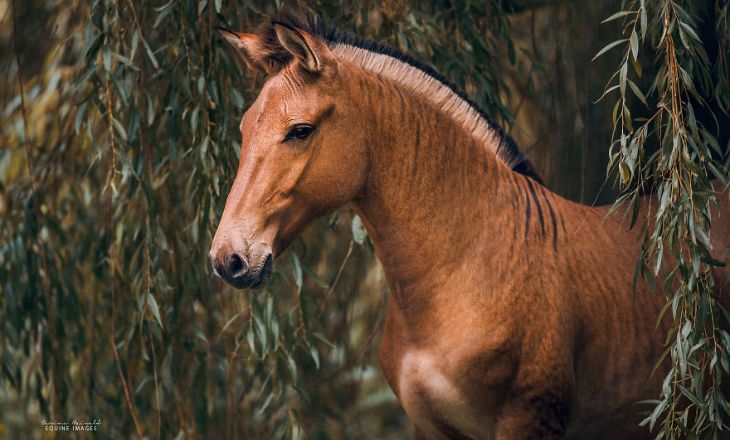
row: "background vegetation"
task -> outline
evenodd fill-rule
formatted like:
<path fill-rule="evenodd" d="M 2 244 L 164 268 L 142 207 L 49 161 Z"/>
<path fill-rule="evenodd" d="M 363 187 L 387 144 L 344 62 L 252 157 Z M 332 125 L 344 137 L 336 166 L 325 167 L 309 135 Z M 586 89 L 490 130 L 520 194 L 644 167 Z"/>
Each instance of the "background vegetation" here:
<path fill-rule="evenodd" d="M 0 436 L 11 438 L 41 437 L 40 420 L 102 419 L 101 437 L 258 438 L 287 436 L 317 438 L 402 438 L 411 428 L 379 372 L 377 349 L 387 288 L 360 221 L 346 209 L 317 223 L 279 262 L 272 284 L 259 294 L 233 291 L 211 275 L 206 254 L 239 158 L 238 121 L 262 82 L 250 76 L 212 29 L 218 24 L 250 31 L 286 2 L 202 0 L 0 1 L 0 127 Z M 718 386 L 728 368 L 729 335 L 716 329 L 718 307 L 712 300 L 706 244 L 711 224 L 707 211 L 715 196 L 707 177 L 724 178 L 728 146 L 728 2 L 649 0 L 619 2 L 604 0 L 382 1 L 310 0 L 291 4 L 309 7 L 348 30 L 394 45 L 428 62 L 462 87 L 511 132 L 555 192 L 586 203 L 633 202 L 637 194 L 655 189 L 662 208 L 652 222 L 657 232 L 647 238 L 638 273 L 652 279 L 663 266 L 679 288 L 668 289 L 676 325 L 667 342 L 674 368 L 648 422 L 667 437 L 684 438 L 690 430 L 709 437 L 727 421 L 728 404 Z M 679 259 L 662 262 L 663 250 Z"/>

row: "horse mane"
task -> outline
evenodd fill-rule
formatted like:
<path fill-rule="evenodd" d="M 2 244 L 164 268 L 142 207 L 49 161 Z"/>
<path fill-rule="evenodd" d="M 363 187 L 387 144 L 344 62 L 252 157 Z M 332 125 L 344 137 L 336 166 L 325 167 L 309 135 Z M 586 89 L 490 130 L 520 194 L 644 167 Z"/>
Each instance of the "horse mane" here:
<path fill-rule="evenodd" d="M 444 99 L 455 110 L 463 110 L 462 104 L 466 104 L 468 113 L 473 113 L 479 120 L 470 125 L 475 132 L 480 122 L 486 123 L 486 136 L 495 140 L 496 144 L 493 148 L 497 158 L 514 171 L 527 176 L 542 184 L 542 180 L 532 164 L 519 149 L 515 141 L 472 99 L 463 91 L 439 73 L 431 66 L 421 62 L 406 54 L 390 46 L 342 31 L 335 26 L 326 22 L 319 15 L 303 10 L 285 9 L 268 23 L 264 24 L 256 34 L 263 39 L 267 54 L 272 59 L 282 64 L 286 64 L 291 61 L 292 55 L 279 44 L 273 24 L 278 23 L 305 31 L 325 43 L 332 49 L 343 46 L 362 50 L 375 55 L 384 55 L 409 66 L 437 83 L 443 88 L 448 89 L 453 96 Z M 382 63 L 377 65 L 383 69 Z M 360 61 L 366 61 L 360 56 Z M 448 104 L 442 101 L 444 107 Z"/>

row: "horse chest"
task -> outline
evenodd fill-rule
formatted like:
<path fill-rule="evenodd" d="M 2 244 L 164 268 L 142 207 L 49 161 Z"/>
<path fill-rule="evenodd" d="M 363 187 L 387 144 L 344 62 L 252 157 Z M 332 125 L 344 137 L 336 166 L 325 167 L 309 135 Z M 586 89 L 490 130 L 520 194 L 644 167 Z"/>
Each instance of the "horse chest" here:
<path fill-rule="evenodd" d="M 452 362 L 445 358 L 422 350 L 409 350 L 401 358 L 397 376 L 398 396 L 405 410 L 418 428 L 429 438 L 471 438 L 475 439 L 488 438 L 493 428 L 494 422 L 483 416 L 470 401 L 470 397 Z"/>

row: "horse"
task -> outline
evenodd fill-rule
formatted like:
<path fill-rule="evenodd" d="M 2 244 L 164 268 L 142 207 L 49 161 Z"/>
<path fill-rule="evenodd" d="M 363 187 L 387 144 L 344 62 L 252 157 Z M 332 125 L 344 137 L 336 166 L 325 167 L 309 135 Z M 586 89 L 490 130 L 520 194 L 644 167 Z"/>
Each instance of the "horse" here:
<path fill-rule="evenodd" d="M 392 48 L 339 31 L 314 14 L 288 12 L 251 34 L 218 29 L 249 69 L 267 76 L 260 93 L 240 122 L 242 141 L 239 167 L 211 246 L 210 257 L 215 273 L 235 288 L 260 288 L 268 280 L 274 260 L 312 220 L 350 204 L 363 221 L 382 265 L 390 291 L 380 349 L 382 372 L 414 426 L 416 439 L 584 439 L 652 438 L 648 429 L 639 426 L 639 401 L 659 397 L 663 372 L 651 373 L 663 350 L 668 321 L 655 322 L 666 299 L 640 280 L 634 293 L 632 284 L 640 248 L 640 233 L 600 207 L 585 206 L 562 198 L 545 187 L 528 159 L 476 103 L 433 69 Z M 722 218 L 712 225 L 714 249 L 725 249 L 730 242 L 730 224 Z M 716 277 L 728 277 L 727 269 L 719 268 Z M 719 210 L 728 211 L 725 196 Z"/>

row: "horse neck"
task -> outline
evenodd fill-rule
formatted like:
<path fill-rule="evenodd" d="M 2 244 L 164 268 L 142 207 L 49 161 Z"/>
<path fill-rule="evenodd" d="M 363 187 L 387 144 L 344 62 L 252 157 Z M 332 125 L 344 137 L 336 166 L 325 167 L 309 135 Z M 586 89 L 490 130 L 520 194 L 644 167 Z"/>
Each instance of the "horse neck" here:
<path fill-rule="evenodd" d="M 515 218 L 518 205 L 515 201 L 516 174 L 496 158 L 494 152 L 472 136 L 450 116 L 434 108 L 426 100 L 387 81 L 376 78 L 362 84 L 374 107 L 369 119 L 378 140 L 370 145 L 370 171 L 363 197 L 355 201 L 356 212 L 361 216 L 374 244 L 392 291 L 397 300 L 412 303 L 414 297 L 433 290 L 434 285 L 447 282 L 471 259 L 485 265 L 491 264 L 489 258 L 499 258 L 500 251 L 510 245 L 508 231 L 515 228 Z"/>

